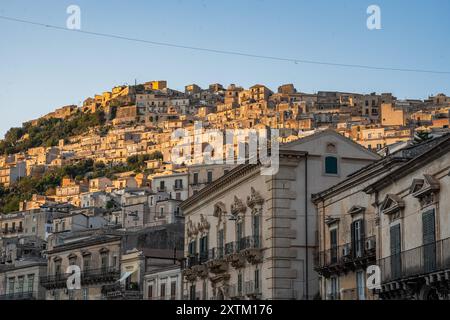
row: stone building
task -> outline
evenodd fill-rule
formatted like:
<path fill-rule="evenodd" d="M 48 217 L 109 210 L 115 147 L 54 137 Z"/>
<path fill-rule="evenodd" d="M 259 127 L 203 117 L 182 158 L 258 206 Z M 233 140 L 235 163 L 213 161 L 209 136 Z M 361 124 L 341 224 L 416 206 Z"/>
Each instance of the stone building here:
<path fill-rule="evenodd" d="M 450 298 L 448 291 L 450 268 L 450 201 L 448 196 L 450 192 L 450 134 L 423 144 L 424 147 L 431 142 L 434 146 L 407 162 L 386 176 L 379 179 L 364 189 L 374 200 L 374 205 L 377 216 L 377 264 L 380 268 L 381 278 L 381 286 L 376 292 L 381 299 L 446 300 Z"/>
<path fill-rule="evenodd" d="M 181 204 L 185 219 L 185 247 L 186 263 L 183 271 L 184 279 L 184 295 L 194 299 L 310 299 L 318 294 L 317 275 L 313 269 L 313 260 L 316 247 L 316 210 L 310 200 L 311 194 L 318 192 L 320 187 L 333 185 L 344 179 L 348 174 L 377 160 L 378 156 L 361 147 L 355 143 L 332 131 L 324 132 L 304 138 L 280 147 L 280 165 L 278 173 L 272 176 L 261 175 L 262 166 L 258 164 L 250 164 L 240 165 Z"/>
<path fill-rule="evenodd" d="M 416 272 L 423 272 L 422 234 L 420 221 L 421 209 L 417 208 L 414 197 L 410 197 L 410 189 L 401 185 L 396 177 L 413 165 L 419 184 L 432 184 L 434 189 L 446 183 L 449 164 L 438 154 L 450 145 L 448 136 L 417 145 L 412 145 L 390 154 L 375 163 L 356 172 L 340 183 L 312 196 L 318 212 L 319 249 L 316 269 L 320 276 L 320 286 L 321 298 L 325 300 L 357 300 L 395 298 L 407 298 L 406 289 L 410 287 L 420 290 L 421 286 L 427 280 L 408 278 Z M 380 292 L 367 287 L 367 281 L 372 272 L 369 266 L 379 266 L 381 270 L 381 279 L 384 284 Z M 432 232 L 426 234 L 431 240 L 436 239 L 439 246 L 445 245 L 445 238 L 449 236 L 443 231 L 432 236 Z M 426 210 L 425 219 L 433 219 L 426 216 L 436 207 L 445 208 L 445 200 L 421 210 Z M 432 160 L 433 153 L 437 159 L 434 165 L 430 163 L 430 168 L 420 168 L 414 164 Z M 408 198 L 411 202 L 408 212 L 412 215 L 400 215 Z M 436 213 L 436 221 L 447 219 L 444 209 Z M 438 257 L 445 258 L 447 248 L 439 247 Z M 378 188 L 384 182 L 384 188 L 394 188 L 382 195 Z M 392 270 L 401 270 L 393 277 Z M 420 298 L 419 293 L 415 291 L 415 298 Z M 430 223 L 430 230 L 434 230 L 434 224 Z M 399 204 L 395 209 L 394 201 Z M 403 236 L 399 232 L 400 224 Z M 392 256 L 391 249 L 396 250 Z M 437 177 L 442 181 L 438 184 Z"/>

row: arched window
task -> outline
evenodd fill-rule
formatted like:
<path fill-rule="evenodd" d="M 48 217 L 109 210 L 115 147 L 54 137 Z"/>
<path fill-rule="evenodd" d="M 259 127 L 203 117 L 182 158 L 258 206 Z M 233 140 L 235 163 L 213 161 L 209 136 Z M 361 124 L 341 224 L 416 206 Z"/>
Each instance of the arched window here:
<path fill-rule="evenodd" d="M 325 159 L 325 174 L 329 174 L 336 175 L 338 174 L 338 161 L 337 157 L 331 156 L 327 156 Z"/>

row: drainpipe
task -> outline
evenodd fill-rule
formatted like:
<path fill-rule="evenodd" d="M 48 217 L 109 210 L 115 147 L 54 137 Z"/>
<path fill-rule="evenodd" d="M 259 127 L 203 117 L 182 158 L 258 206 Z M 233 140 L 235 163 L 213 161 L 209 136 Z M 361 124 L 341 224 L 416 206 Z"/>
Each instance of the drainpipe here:
<path fill-rule="evenodd" d="M 308 253 L 309 255 L 308 230 L 308 153 L 306 153 L 305 156 L 305 175 L 304 179 L 305 183 L 304 189 L 305 187 L 304 193 L 305 191 L 304 198 L 305 224 L 305 286 L 306 300 L 309 300 L 309 260 Z"/>
<path fill-rule="evenodd" d="M 274 245 L 273 245 L 275 240 L 274 235 L 274 229 L 275 211 L 274 207 L 275 203 L 274 200 L 276 193 L 274 185 L 276 182 L 275 178 L 275 174 L 271 176 L 272 184 L 272 194 L 271 198 L 272 206 L 271 212 L 272 216 L 271 224 L 272 222 L 271 235 L 271 239 L 272 245 L 271 243 L 272 253 L 272 261 L 273 265 L 275 263 L 274 254 Z M 271 269 L 272 277 L 272 299 L 274 299 L 275 289 L 275 268 L 274 265 Z"/>

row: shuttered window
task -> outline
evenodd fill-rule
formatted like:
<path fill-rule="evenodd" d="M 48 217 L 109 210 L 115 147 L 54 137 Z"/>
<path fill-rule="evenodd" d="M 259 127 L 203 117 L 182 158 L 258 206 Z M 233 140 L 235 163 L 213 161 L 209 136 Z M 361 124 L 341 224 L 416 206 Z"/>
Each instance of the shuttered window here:
<path fill-rule="evenodd" d="M 434 209 L 424 213 L 422 216 L 423 228 L 423 244 L 424 248 L 423 252 L 424 266 L 425 272 L 433 272 L 436 268 L 436 245 L 435 240 L 436 242 L 435 229 L 435 213 Z"/>
<path fill-rule="evenodd" d="M 395 279 L 399 278 L 401 275 L 401 241 L 400 224 L 391 227 L 390 230 L 390 239 L 391 261 L 391 276 L 394 280 Z"/>
<path fill-rule="evenodd" d="M 325 173 L 328 174 L 338 174 L 338 159 L 335 157 L 331 156 L 327 156 L 325 159 Z"/>
<path fill-rule="evenodd" d="M 332 229 L 334 230 L 330 230 L 330 257 L 331 263 L 336 263 L 337 261 L 337 250 L 338 252 L 337 243 L 338 243 L 337 238 L 337 229 Z"/>
<path fill-rule="evenodd" d="M 364 250 L 364 224 L 362 219 L 355 221 L 351 224 L 351 235 L 352 253 L 353 257 L 358 258 L 358 257 L 362 257 Z"/>

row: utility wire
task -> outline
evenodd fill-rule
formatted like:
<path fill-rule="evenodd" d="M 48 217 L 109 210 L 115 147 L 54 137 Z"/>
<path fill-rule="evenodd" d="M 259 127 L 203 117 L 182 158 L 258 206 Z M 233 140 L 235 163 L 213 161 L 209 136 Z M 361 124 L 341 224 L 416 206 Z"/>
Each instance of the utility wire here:
<path fill-rule="evenodd" d="M 450 71 L 443 71 L 422 69 L 404 68 L 383 67 L 368 65 L 353 64 L 337 63 L 314 60 L 298 59 L 272 56 L 268 56 L 236 51 L 215 49 L 203 47 L 198 47 L 178 44 L 174 43 L 160 42 L 118 35 L 81 30 L 73 29 L 69 29 L 64 27 L 37 22 L 0 15 L 0 19 L 7 21 L 43 27 L 65 31 L 69 31 L 74 32 L 101 37 L 135 42 L 154 45 L 205 52 L 219 54 L 230 55 L 261 59 L 286 62 L 291 62 L 297 64 L 308 64 L 330 66 L 348 68 L 366 69 L 371 70 L 404 72 L 417 73 L 440 74 L 446 75 L 450 74 Z"/>

